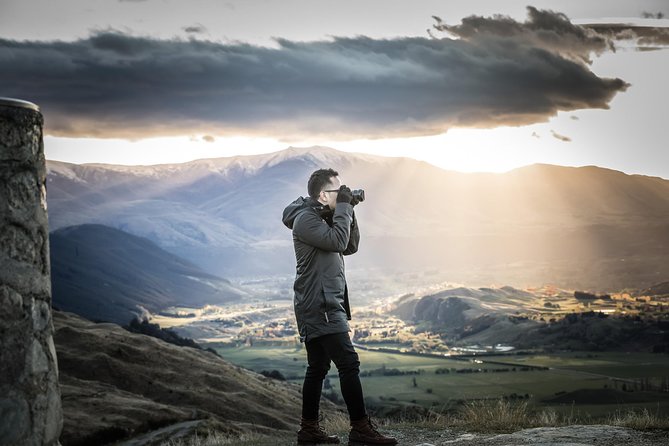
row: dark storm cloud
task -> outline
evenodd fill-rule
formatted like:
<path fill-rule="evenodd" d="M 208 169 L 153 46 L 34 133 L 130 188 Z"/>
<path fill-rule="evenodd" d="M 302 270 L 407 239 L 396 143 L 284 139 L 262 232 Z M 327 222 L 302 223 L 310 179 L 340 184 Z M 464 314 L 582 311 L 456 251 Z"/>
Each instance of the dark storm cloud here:
<path fill-rule="evenodd" d="M 438 134 L 453 126 L 488 127 L 544 122 L 559 111 L 606 107 L 616 93 L 625 90 L 627 84 L 619 79 L 600 78 L 588 68 L 588 54 L 608 49 L 608 41 L 572 24 L 561 14 L 530 9 L 528 21 L 521 23 L 498 16 L 487 19 L 469 17 L 457 26 L 446 29 L 459 39 L 402 38 L 382 40 L 363 37 L 335 38 L 330 41 L 300 42 L 277 40 L 278 48 L 194 40 L 162 40 L 127 35 L 113 31 L 102 31 L 75 42 L 48 42 L 0 40 L 0 95 L 22 98 L 38 103 L 44 112 L 48 132 L 59 135 L 117 137 L 203 133 L 211 135 L 253 134 L 287 139 L 313 136 L 333 138 L 382 137 Z"/>
<path fill-rule="evenodd" d="M 590 53 L 600 54 L 604 51 L 613 49 L 612 43 L 605 37 L 592 30 L 571 23 L 567 16 L 561 13 L 545 10 L 539 10 L 531 6 L 527 7 L 528 15 L 527 21 L 521 23 L 507 16 L 496 15 L 491 18 L 472 16 L 463 19 L 461 24 L 449 26 L 438 17 L 434 17 L 437 22 L 434 26 L 436 30 L 445 32 L 463 39 L 480 42 L 484 42 L 488 40 L 501 40 L 506 44 L 518 44 L 544 50 L 572 60 L 590 63 Z"/>

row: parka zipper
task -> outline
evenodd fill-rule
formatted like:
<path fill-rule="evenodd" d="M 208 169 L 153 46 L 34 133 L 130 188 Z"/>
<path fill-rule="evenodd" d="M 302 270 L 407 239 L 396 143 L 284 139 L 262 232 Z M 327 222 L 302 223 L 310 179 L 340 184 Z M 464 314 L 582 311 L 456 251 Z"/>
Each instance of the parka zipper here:
<path fill-rule="evenodd" d="M 326 311 L 325 313 L 324 311 L 326 322 L 329 323 L 329 319 Z"/>

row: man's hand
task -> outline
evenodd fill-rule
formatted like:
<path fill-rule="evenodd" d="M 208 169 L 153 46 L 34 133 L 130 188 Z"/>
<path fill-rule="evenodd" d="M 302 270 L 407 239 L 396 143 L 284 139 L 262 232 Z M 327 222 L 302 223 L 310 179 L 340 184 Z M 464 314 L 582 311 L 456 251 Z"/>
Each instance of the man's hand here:
<path fill-rule="evenodd" d="M 349 187 L 342 185 L 340 187 L 336 201 L 338 203 L 351 203 L 353 199 L 353 195 Z"/>

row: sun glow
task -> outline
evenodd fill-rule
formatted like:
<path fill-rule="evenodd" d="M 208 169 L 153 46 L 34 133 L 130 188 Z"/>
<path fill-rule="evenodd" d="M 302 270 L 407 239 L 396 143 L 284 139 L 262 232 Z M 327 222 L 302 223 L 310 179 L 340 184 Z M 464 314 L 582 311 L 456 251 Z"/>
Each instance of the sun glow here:
<path fill-rule="evenodd" d="M 309 140 L 287 143 L 272 138 L 228 137 L 215 138 L 205 135 L 195 135 L 176 137 L 147 138 L 134 141 L 115 139 L 45 137 L 45 151 L 47 159 L 78 163 L 101 163 L 133 165 L 180 163 L 198 159 L 269 153 L 285 149 L 288 145 L 303 146 L 317 145 L 331 147 L 342 151 L 368 153 L 382 156 L 407 157 L 424 161 L 445 169 L 466 172 L 502 172 L 525 165 L 537 162 L 564 164 L 563 157 L 568 145 L 552 137 L 547 123 L 521 127 L 502 127 L 494 129 L 453 129 L 444 134 L 421 137 L 382 139 L 363 139 L 348 141 L 315 141 Z"/>
<path fill-rule="evenodd" d="M 129 165 L 146 165 L 176 163 L 182 163 L 198 159 L 260 154 L 283 150 L 286 146 L 271 138 L 257 138 L 239 137 L 215 138 L 205 135 L 189 135 L 191 136 L 149 138 L 132 141 L 122 139 L 68 138 L 48 136 L 44 137 L 46 159 L 69 162 L 78 164 L 87 163 L 99 163 Z"/>

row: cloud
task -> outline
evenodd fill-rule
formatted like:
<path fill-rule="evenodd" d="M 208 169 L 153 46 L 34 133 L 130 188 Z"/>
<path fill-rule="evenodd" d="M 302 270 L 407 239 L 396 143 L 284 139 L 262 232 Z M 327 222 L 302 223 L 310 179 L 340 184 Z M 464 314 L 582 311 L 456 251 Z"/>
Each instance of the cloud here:
<path fill-rule="evenodd" d="M 3 95 L 30 100 L 39 104 L 44 112 L 47 132 L 54 135 L 134 138 L 188 134 L 268 136 L 290 141 L 312 137 L 333 139 L 370 138 L 439 134 L 453 127 L 490 128 L 503 125 L 516 126 L 546 121 L 558 112 L 594 108 L 606 109 L 612 98 L 628 86 L 623 80 L 599 77 L 590 70 L 588 54 L 607 50 L 609 44 L 590 30 L 573 25 L 561 14 L 529 8 L 529 18 L 524 24 L 502 17 L 464 19 L 461 25 L 444 28 L 458 39 L 405 38 L 383 39 L 337 37 L 327 41 L 299 42 L 277 39 L 277 48 L 189 39 L 165 40 L 134 36 L 113 30 L 101 31 L 74 42 L 0 40 L 0 83 Z"/>
<path fill-rule="evenodd" d="M 187 26 L 182 28 L 186 33 L 195 34 L 202 34 L 206 32 L 208 29 L 204 26 L 200 24 L 194 24 L 196 25 Z"/>
<path fill-rule="evenodd" d="M 641 16 L 646 19 L 650 19 L 654 18 L 658 19 L 662 19 L 666 16 L 665 15 L 662 11 L 656 12 L 658 13 L 653 13 L 645 11 L 644 11 Z"/>
<path fill-rule="evenodd" d="M 485 43 L 491 40 L 501 40 L 501 44 L 512 45 L 521 45 L 544 50 L 568 59 L 587 63 L 591 63 L 590 53 L 600 54 L 605 51 L 613 49 L 612 43 L 605 37 L 588 28 L 572 24 L 565 14 L 547 10 L 540 10 L 528 5 L 528 21 L 521 23 L 507 16 L 496 15 L 491 18 L 472 16 L 464 18 L 461 24 L 451 26 L 446 24 L 438 17 L 434 17 L 438 23 L 434 25 L 435 29 L 466 40 Z"/>
<path fill-rule="evenodd" d="M 664 47 L 669 46 L 669 28 L 664 27 L 642 26 L 637 26 L 625 24 L 590 24 L 585 26 L 603 36 L 609 39 L 618 41 L 629 40 L 633 41 L 641 48 L 658 45 Z"/>
<path fill-rule="evenodd" d="M 571 142 L 572 140 L 572 139 L 568 137 L 557 133 L 553 130 L 551 130 L 552 136 L 557 139 L 564 142 Z"/>

